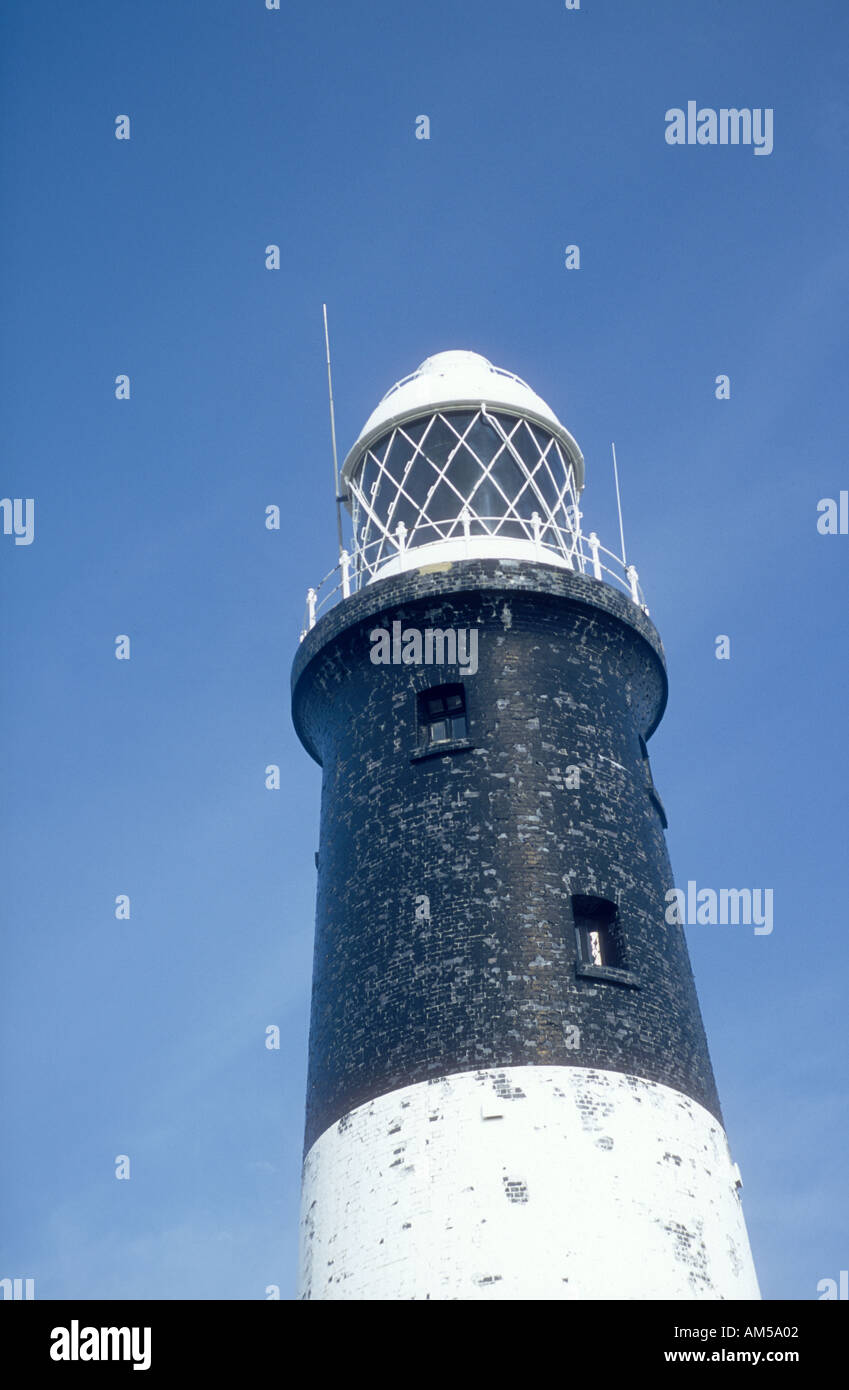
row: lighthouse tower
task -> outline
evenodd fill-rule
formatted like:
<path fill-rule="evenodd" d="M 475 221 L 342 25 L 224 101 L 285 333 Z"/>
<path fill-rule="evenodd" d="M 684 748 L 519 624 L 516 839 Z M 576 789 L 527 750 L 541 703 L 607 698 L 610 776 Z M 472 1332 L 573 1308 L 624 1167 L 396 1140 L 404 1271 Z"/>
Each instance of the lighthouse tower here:
<path fill-rule="evenodd" d="M 674 885 L 664 837 L 666 813 L 652 778 L 647 745 L 665 710 L 667 683 L 662 644 L 646 609 L 636 572 L 580 526 L 584 460 L 575 439 L 530 387 L 473 352 L 451 351 L 429 358 L 380 401 L 343 465 L 342 487 L 354 539 L 323 588 L 312 591 L 292 678 L 294 726 L 323 773 L 316 930 L 301 1222 L 300 1297 L 313 1299 L 757 1299 L 758 1288 L 682 927 L 666 922 L 667 891 Z"/>

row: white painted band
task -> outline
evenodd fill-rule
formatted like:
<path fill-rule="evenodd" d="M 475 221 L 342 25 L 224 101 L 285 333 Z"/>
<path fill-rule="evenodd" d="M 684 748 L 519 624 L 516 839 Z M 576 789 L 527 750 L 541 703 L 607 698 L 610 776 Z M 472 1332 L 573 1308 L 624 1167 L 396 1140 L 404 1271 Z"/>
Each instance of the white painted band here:
<path fill-rule="evenodd" d="M 396 1090 L 359 1107 L 323 1133 L 305 1158 L 302 1195 L 300 1297 L 315 1299 L 440 1300 L 473 1299 L 756 1299 L 760 1297 L 737 1187 L 738 1178 L 722 1127 L 703 1107 L 671 1088 L 624 1074 L 573 1067 L 523 1066 L 453 1075 Z"/>

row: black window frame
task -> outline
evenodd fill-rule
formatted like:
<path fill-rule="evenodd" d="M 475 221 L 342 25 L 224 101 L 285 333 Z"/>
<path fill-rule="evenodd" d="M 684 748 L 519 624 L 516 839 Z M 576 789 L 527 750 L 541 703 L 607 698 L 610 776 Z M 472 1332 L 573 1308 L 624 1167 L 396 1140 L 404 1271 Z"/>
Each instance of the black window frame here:
<path fill-rule="evenodd" d="M 610 968 L 622 968 L 622 953 L 618 909 L 616 903 L 606 898 L 588 895 L 573 895 L 572 907 L 579 958 L 582 964 L 602 966 Z"/>
<path fill-rule="evenodd" d="M 416 699 L 417 746 L 411 754 L 411 762 L 471 750 L 474 746 L 469 736 L 470 715 L 466 686 L 461 682 L 447 682 L 418 691 Z M 434 737 L 433 732 L 440 725 L 444 726 L 443 737 Z M 439 699 L 445 703 L 442 710 L 432 708 Z M 453 703 L 458 697 L 461 703 L 458 709 Z"/>
<path fill-rule="evenodd" d="M 571 900 L 572 913 L 576 944 L 576 976 L 639 988 L 639 978 L 629 969 L 619 907 L 613 899 L 589 894 L 573 894 Z"/>
<path fill-rule="evenodd" d="M 444 744 L 451 744 L 468 739 L 468 713 L 465 690 L 463 683 L 453 682 L 430 688 L 419 693 L 418 701 L 419 711 L 419 727 L 422 748 L 429 750 Z M 433 731 L 441 727 L 443 731 L 440 736 L 435 736 Z"/>

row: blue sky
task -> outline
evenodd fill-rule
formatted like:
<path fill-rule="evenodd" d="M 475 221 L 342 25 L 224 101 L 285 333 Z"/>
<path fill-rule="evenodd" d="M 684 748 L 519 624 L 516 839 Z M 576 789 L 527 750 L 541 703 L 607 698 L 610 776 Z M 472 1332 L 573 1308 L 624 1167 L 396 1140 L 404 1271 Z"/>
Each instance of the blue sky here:
<path fill-rule="evenodd" d="M 688 928 L 696 979 L 764 1296 L 815 1299 L 817 1282 L 847 1268 L 846 878 L 849 537 L 817 534 L 817 502 L 849 487 L 846 409 L 849 107 L 845 85 L 849 15 L 829 0 L 716 0 L 711 6 L 588 0 L 574 13 L 554 0 L 284 5 L 270 13 L 261 0 L 90 0 L 83 6 L 10 5 L 2 62 L 2 495 L 35 499 L 35 541 L 23 547 L 1 533 L 4 934 L 0 1276 L 35 1277 L 37 1297 L 263 1298 L 268 1284 L 294 1294 L 320 779 L 289 724 L 288 683 L 307 591 L 333 564 L 336 544 L 320 304 L 329 303 L 341 454 L 386 389 L 435 351 L 469 347 L 528 380 L 575 435 L 586 456 L 585 526 L 617 544 L 609 442 L 617 441 L 628 547 L 668 652 L 671 701 L 651 749 L 677 883 L 774 889 L 774 933 L 722 926 Z M 773 108 L 775 150 L 666 145 L 664 113 L 693 99 L 703 106 Z M 115 635 L 131 635 L 131 661 L 114 660 Z M 263 527 L 269 503 L 284 509 L 280 533 Z M 264 789 L 266 764 L 281 765 L 281 791 Z M 115 1155 L 131 1155 L 131 1181 L 115 1180 Z M 714 659 L 716 635 L 731 636 L 731 661 Z M 581 246 L 581 270 L 564 269 L 564 247 Z M 131 400 L 114 399 L 117 374 L 131 375 Z M 113 916 L 118 893 L 131 895 L 131 921 Z M 130 115 L 131 140 L 114 139 L 116 115 Z M 281 270 L 265 270 L 267 244 L 280 244 Z M 263 1047 L 268 1024 L 281 1027 L 280 1052 Z M 715 400 L 717 374 L 731 376 L 731 399 Z M 414 139 L 417 115 L 430 116 L 431 140 Z"/>

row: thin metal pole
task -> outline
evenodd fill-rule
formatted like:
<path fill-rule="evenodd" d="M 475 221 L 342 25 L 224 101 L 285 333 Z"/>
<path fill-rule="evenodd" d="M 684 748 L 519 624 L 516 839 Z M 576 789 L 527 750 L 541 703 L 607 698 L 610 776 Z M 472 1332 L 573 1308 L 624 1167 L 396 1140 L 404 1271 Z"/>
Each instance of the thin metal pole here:
<path fill-rule="evenodd" d="M 328 382 L 330 416 L 334 474 L 334 485 L 339 553 L 341 558 L 344 551 L 339 488 L 339 478 L 334 406 L 332 384 L 331 366 L 327 312 L 326 304 L 323 304 L 323 314 Z"/>
<path fill-rule="evenodd" d="M 618 513 L 623 567 L 627 566 L 624 537 L 622 512 L 615 444 L 611 444 L 612 451 L 616 494 Z"/>

